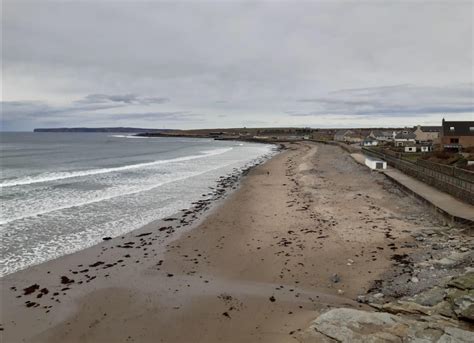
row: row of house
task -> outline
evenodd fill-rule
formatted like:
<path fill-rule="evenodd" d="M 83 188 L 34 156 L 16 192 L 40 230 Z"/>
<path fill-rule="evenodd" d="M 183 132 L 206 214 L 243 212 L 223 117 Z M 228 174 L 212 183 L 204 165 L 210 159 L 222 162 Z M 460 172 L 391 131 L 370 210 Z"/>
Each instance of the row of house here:
<path fill-rule="evenodd" d="M 396 147 L 403 147 L 406 152 L 418 152 L 416 151 L 427 152 L 432 151 L 434 146 L 438 146 L 442 149 L 459 151 L 465 148 L 474 146 L 474 121 L 446 121 L 443 119 L 441 126 L 417 126 L 413 128 L 406 128 L 402 130 L 374 130 L 364 137 L 362 131 L 352 130 L 340 130 L 335 133 L 334 140 L 351 144 L 358 143 L 363 146 L 392 145 Z"/>
<path fill-rule="evenodd" d="M 341 130 L 337 132 L 334 137 L 334 140 L 348 143 L 360 143 L 364 146 L 374 146 L 385 143 L 391 143 L 396 146 L 400 146 L 411 145 L 412 143 L 429 142 L 433 142 L 437 140 L 440 129 L 439 127 L 437 132 L 431 127 L 428 135 L 423 127 L 418 126 L 415 130 L 408 129 L 400 130 L 389 130 L 385 131 L 381 130 L 372 130 L 365 138 L 352 130 Z"/>

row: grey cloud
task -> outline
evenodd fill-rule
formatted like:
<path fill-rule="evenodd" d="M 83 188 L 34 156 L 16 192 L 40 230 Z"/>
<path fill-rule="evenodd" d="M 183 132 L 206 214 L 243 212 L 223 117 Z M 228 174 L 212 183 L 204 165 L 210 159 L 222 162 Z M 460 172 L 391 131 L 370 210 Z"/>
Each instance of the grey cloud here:
<path fill-rule="evenodd" d="M 180 128 L 239 126 L 243 122 L 258 121 L 255 125 L 320 125 L 322 116 L 335 127 L 350 115 L 353 123 L 367 124 L 365 117 L 400 125 L 415 123 L 418 118 L 435 122 L 441 116 L 428 116 L 446 110 L 451 119 L 472 119 L 471 106 L 472 88 L 457 85 L 472 81 L 474 60 L 471 42 L 473 38 L 472 3 L 460 1 L 422 2 L 333 1 L 273 2 L 224 1 L 218 2 L 176 1 L 102 1 L 3 0 L 2 25 L 3 101 L 40 100 L 43 104 L 10 105 L 7 115 L 13 129 L 31 129 L 38 121 L 59 120 L 65 126 L 87 120 L 92 124 L 111 126 L 117 123 L 107 113 L 144 113 L 137 121 L 120 117 L 127 125 L 154 126 L 154 117 L 145 113 L 203 113 L 199 122 L 180 120 Z M 24 119 L 16 125 L 13 113 Z M 65 99 L 77 99 L 64 105 Z M 304 116 L 304 121 L 297 118 L 297 114 Z"/>
<path fill-rule="evenodd" d="M 360 88 L 342 89 L 330 92 L 330 94 L 345 94 L 349 93 L 356 94 L 362 94 L 366 95 L 375 94 L 380 94 L 388 92 L 391 92 L 408 88 L 413 86 L 410 84 L 396 84 L 398 85 L 380 86 L 374 87 Z"/>
<path fill-rule="evenodd" d="M 242 122 L 242 126 L 257 125 L 262 125 L 266 123 L 264 121 L 254 120 L 246 120 Z"/>
<path fill-rule="evenodd" d="M 52 117 L 58 116 L 62 117 L 79 112 L 88 112 L 121 107 L 120 105 L 112 104 L 86 104 L 62 106 L 53 106 L 41 101 L 1 101 L 2 110 L 2 114 L 4 117 L 17 118 L 21 117 L 23 118 L 30 117 L 28 118 L 45 116 Z"/>
<path fill-rule="evenodd" d="M 200 122 L 200 116 L 187 111 L 167 111 L 142 112 L 138 111 L 133 104 L 123 104 L 95 102 L 87 103 L 76 101 L 66 106 L 51 105 L 45 102 L 39 101 L 1 101 L 2 113 L 2 129 L 9 130 L 17 126 L 29 125 L 33 127 L 43 126 L 70 126 L 74 123 L 79 123 L 75 125 L 108 125 L 112 126 L 119 121 L 124 121 L 132 124 L 138 121 L 147 121 L 155 123 L 156 121 L 179 122 Z M 122 112 L 107 112 L 112 109 L 117 109 Z"/>
<path fill-rule="evenodd" d="M 298 100 L 299 102 L 316 103 L 330 105 L 374 105 L 374 102 L 370 101 L 360 100 L 345 100 L 341 99 L 319 98 L 315 98 L 313 99 L 304 99 Z"/>
<path fill-rule="evenodd" d="M 127 119 L 138 120 L 136 119 L 145 120 L 156 120 L 179 121 L 197 121 L 201 120 L 198 114 L 193 114 L 188 112 L 182 111 L 177 111 L 175 112 L 147 112 L 137 113 L 133 112 L 127 113 L 115 113 L 117 114 L 109 113 L 104 113 L 104 116 L 117 119 Z"/>
<path fill-rule="evenodd" d="M 316 108 L 311 110 L 301 111 L 294 110 L 285 112 L 292 116 L 313 116 L 333 114 L 380 117 L 386 116 L 395 117 L 409 117 L 415 115 L 422 116 L 434 114 L 443 114 L 470 113 L 474 112 L 473 92 L 474 88 L 472 83 L 459 85 L 440 87 L 415 86 L 410 84 L 366 88 L 346 89 L 330 92 L 326 98 L 302 99 L 297 101 L 312 103 Z"/>
<path fill-rule="evenodd" d="M 82 99 L 78 100 L 77 103 L 84 103 L 88 104 L 103 103 L 111 102 L 115 103 L 132 104 L 139 104 L 143 105 L 156 104 L 161 104 L 171 101 L 165 97 L 141 97 L 135 94 L 114 95 L 100 94 L 91 94 L 86 96 Z"/>

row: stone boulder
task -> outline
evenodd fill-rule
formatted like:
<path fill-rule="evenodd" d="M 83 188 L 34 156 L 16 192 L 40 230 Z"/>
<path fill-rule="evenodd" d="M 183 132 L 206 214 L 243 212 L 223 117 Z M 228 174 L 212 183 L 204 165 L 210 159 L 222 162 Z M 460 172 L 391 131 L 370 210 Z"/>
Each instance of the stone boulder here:
<path fill-rule="evenodd" d="M 432 260 L 430 261 L 431 263 L 440 267 L 449 268 L 453 268 L 458 265 L 462 263 L 466 262 L 470 260 L 472 261 L 474 253 L 469 251 L 467 252 L 454 252 L 447 256 L 438 260 Z"/>
<path fill-rule="evenodd" d="M 458 318 L 474 322 L 474 291 L 470 290 L 468 294 L 462 295 L 458 297 L 453 299 L 453 305 L 454 303 L 453 309 L 456 314 Z"/>
<path fill-rule="evenodd" d="M 302 343 L 313 343 L 320 342 L 324 343 L 343 342 L 365 343 L 398 342 L 417 342 L 421 343 L 436 342 L 440 343 L 445 342 L 474 342 L 474 332 L 464 330 L 459 328 L 448 322 L 436 320 L 430 317 L 423 317 L 421 321 L 402 316 L 381 312 L 371 312 L 360 310 L 345 308 L 338 308 L 332 309 L 322 314 L 311 323 L 310 327 L 301 333 L 297 339 Z"/>
<path fill-rule="evenodd" d="M 454 278 L 448 282 L 448 286 L 457 288 L 463 290 L 473 290 L 474 288 L 474 272 L 469 272 L 458 277 Z"/>

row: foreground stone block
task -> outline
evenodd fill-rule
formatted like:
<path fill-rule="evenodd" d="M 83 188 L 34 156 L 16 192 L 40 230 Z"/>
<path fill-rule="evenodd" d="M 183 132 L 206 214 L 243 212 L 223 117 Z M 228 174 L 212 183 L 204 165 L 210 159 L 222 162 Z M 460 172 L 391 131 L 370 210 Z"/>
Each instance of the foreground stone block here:
<path fill-rule="evenodd" d="M 446 322 L 440 322 L 433 320 L 429 317 L 424 317 L 422 321 L 382 312 L 371 312 L 353 309 L 343 308 L 330 310 L 320 315 L 317 319 L 313 321 L 310 327 L 302 333 L 298 339 L 301 343 L 332 342 L 378 343 L 381 342 L 419 342 L 421 343 L 436 342 L 440 343 L 445 342 L 474 342 L 474 332 L 464 330 L 456 327 Z"/>
<path fill-rule="evenodd" d="M 452 279 L 448 284 L 448 286 L 453 287 L 455 287 L 462 290 L 473 290 L 474 288 L 474 272 L 468 272 L 468 273 Z"/>
<path fill-rule="evenodd" d="M 467 294 L 454 299 L 454 311 L 459 318 L 473 322 L 474 322 L 474 291 L 469 291 L 469 293 Z"/>

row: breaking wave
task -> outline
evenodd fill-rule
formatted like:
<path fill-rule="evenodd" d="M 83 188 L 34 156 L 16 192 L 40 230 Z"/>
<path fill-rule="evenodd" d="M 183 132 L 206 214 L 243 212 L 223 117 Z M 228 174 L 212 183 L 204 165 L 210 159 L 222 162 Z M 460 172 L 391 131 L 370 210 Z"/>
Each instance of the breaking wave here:
<path fill-rule="evenodd" d="M 0 183 L 0 188 L 9 187 L 54 181 L 59 180 L 94 175 L 116 172 L 125 171 L 140 168 L 150 167 L 156 165 L 179 162 L 203 158 L 216 155 L 222 154 L 233 149 L 231 148 L 224 148 L 202 151 L 200 155 L 194 155 L 181 157 L 165 160 L 158 160 L 150 162 L 129 165 L 118 167 L 97 169 L 78 171 L 49 173 L 7 181 Z"/>

